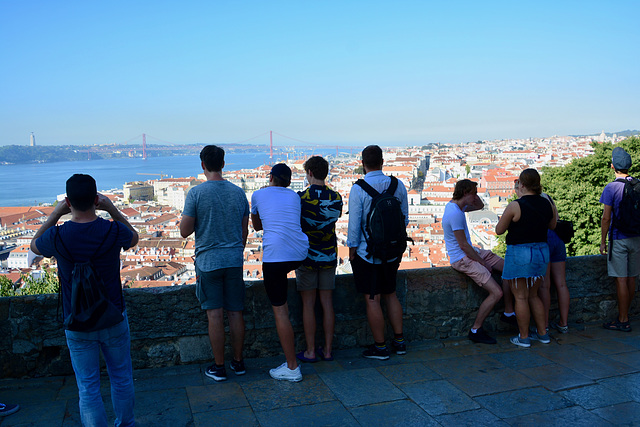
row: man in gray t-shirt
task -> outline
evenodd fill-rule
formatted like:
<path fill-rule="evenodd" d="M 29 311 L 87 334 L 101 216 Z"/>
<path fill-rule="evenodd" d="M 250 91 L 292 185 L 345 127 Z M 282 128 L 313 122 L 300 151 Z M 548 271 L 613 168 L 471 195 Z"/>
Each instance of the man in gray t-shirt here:
<path fill-rule="evenodd" d="M 187 195 L 180 225 L 181 236 L 186 238 L 195 231 L 195 263 L 197 279 L 196 293 L 202 308 L 207 311 L 209 336 L 215 363 L 206 370 L 205 374 L 216 381 L 226 380 L 226 372 L 224 362 L 224 326 L 223 309 L 227 311 L 233 348 L 233 359 L 229 367 L 238 375 L 243 375 L 245 371 L 242 355 L 244 339 L 244 324 L 243 315 L 244 303 L 243 254 L 248 232 L 249 205 L 244 190 L 223 179 L 222 172 L 224 165 L 224 149 L 210 144 L 200 152 L 201 164 L 207 181 L 191 189 Z"/>

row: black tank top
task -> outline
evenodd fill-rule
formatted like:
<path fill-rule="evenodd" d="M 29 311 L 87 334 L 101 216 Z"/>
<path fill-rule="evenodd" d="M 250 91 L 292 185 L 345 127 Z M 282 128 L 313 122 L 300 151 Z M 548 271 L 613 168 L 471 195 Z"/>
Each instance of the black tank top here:
<path fill-rule="evenodd" d="M 553 211 L 551 205 L 548 200 L 539 195 L 526 195 L 516 200 L 520 207 L 521 212 L 520 219 L 516 222 L 511 222 L 508 228 L 508 233 L 506 237 L 506 244 L 511 245 L 528 243 L 547 242 L 547 232 L 549 223 L 553 215 Z"/>

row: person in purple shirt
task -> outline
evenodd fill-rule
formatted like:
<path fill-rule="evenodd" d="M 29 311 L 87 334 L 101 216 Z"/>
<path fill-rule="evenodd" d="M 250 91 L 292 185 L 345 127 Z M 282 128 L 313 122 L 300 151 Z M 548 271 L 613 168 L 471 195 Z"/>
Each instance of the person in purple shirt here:
<path fill-rule="evenodd" d="M 612 162 L 611 166 L 615 173 L 616 180 L 610 183 L 604 188 L 600 201 L 604 206 L 601 224 L 601 233 L 600 254 L 605 255 L 609 250 L 608 263 L 608 275 L 615 278 L 616 284 L 619 314 L 617 318 L 602 325 L 606 329 L 628 332 L 632 331 L 628 316 L 629 307 L 634 298 L 636 283 L 636 278 L 640 272 L 640 235 L 624 233 L 617 228 L 616 220 L 620 215 L 619 208 L 625 184 L 617 179 L 631 180 L 628 172 L 632 165 L 631 156 L 621 147 L 616 147 L 612 153 Z M 607 244 L 607 235 L 609 235 L 609 248 Z"/>

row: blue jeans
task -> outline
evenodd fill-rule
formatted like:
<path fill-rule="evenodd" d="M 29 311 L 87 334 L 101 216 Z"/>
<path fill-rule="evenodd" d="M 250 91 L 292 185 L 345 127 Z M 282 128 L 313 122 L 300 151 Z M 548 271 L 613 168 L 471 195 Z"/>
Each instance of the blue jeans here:
<path fill-rule="evenodd" d="M 115 426 L 134 426 L 134 391 L 132 365 L 130 353 L 130 334 L 127 316 L 125 311 L 123 321 L 111 327 L 92 332 L 65 331 L 68 346 L 79 392 L 79 404 L 81 420 L 84 426 L 108 426 L 107 418 L 100 391 L 100 364 L 99 353 L 102 349 L 110 380 L 112 402 L 116 417 Z"/>

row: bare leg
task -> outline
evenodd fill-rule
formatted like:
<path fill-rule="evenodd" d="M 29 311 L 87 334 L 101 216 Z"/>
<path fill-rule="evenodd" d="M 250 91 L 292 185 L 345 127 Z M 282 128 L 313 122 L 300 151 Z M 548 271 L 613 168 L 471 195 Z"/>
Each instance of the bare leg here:
<path fill-rule="evenodd" d="M 566 276 L 565 272 L 566 268 L 566 261 L 550 263 L 551 273 L 552 278 L 555 285 L 558 297 L 558 304 L 560 315 L 560 326 L 568 326 L 568 317 L 570 302 L 570 295 L 566 283 Z"/>
<path fill-rule="evenodd" d="M 504 313 L 512 313 L 515 311 L 514 308 L 513 296 L 511 292 L 509 282 L 503 280 L 501 285 L 503 298 L 504 298 Z M 492 270 L 496 270 L 497 271 L 502 272 L 504 267 L 504 260 L 501 260 L 492 266 Z"/>
<path fill-rule="evenodd" d="M 502 297 L 503 293 L 501 288 L 493 278 L 488 279 L 490 280 L 482 287 L 489 292 L 489 294 L 482 303 L 478 311 L 476 318 L 472 327 L 472 329 L 477 329 L 482 327 L 484 321 L 491 311 L 495 305 Z"/>
<path fill-rule="evenodd" d="M 543 281 L 543 278 L 538 278 L 534 283 L 529 290 L 528 303 L 530 311 L 534 318 L 539 335 L 546 335 L 546 327 L 544 315 L 544 307 L 542 301 L 538 295 L 538 291 L 540 286 Z"/>
<path fill-rule="evenodd" d="M 512 293 L 513 293 L 515 302 L 515 310 L 520 336 L 522 338 L 528 338 L 528 330 L 530 318 L 530 313 L 528 300 L 529 296 L 529 290 L 527 287 L 527 280 L 519 278 L 517 279 L 508 281 L 510 285 Z"/>
<path fill-rule="evenodd" d="M 243 352 L 245 329 L 245 325 L 242 311 L 227 311 L 227 315 L 229 320 L 230 332 L 232 344 L 234 360 L 239 361 L 243 360 Z"/>
<path fill-rule="evenodd" d="M 208 331 L 211 347 L 213 352 L 216 365 L 220 366 L 224 365 L 224 343 L 225 339 L 224 330 L 223 308 L 206 310 L 208 321 Z"/>
<path fill-rule="evenodd" d="M 635 294 L 635 277 L 617 277 L 616 280 L 618 304 L 619 308 L 619 322 L 628 322 L 628 313 L 630 306 Z"/>
<path fill-rule="evenodd" d="M 550 306 L 550 297 L 551 275 L 551 263 L 548 263 L 546 273 L 539 287 L 538 296 L 542 302 L 543 306 L 543 313 L 544 317 L 545 329 L 548 325 L 548 322 Z"/>
<path fill-rule="evenodd" d="M 296 369 L 298 365 L 295 354 L 295 346 L 293 329 L 289 317 L 288 303 L 281 306 L 272 306 L 275 318 L 276 327 L 280 341 L 287 363 L 288 368 L 292 370 Z"/>
<path fill-rule="evenodd" d="M 383 298 L 387 307 L 388 314 L 390 323 L 391 323 L 394 333 L 395 334 L 399 335 L 403 333 L 403 320 L 402 307 L 397 297 L 396 291 L 392 293 L 383 295 Z M 383 337 L 384 340 L 384 334 Z"/>
<path fill-rule="evenodd" d="M 332 352 L 332 344 L 335 326 L 335 317 L 332 299 L 333 290 L 319 290 L 319 296 L 323 311 L 323 326 L 325 337 L 324 357 L 331 358 Z"/>
<path fill-rule="evenodd" d="M 384 320 L 380 302 L 380 295 L 376 295 L 372 301 L 369 294 L 364 294 L 364 296 L 366 307 L 367 319 L 375 342 L 380 343 L 385 342 L 384 333 Z"/>
<path fill-rule="evenodd" d="M 315 309 L 316 295 L 317 289 L 312 290 L 308 290 L 300 291 L 303 307 L 303 323 L 306 343 L 307 347 L 303 357 L 310 359 L 316 359 L 315 350 L 315 340 L 316 326 Z"/>

